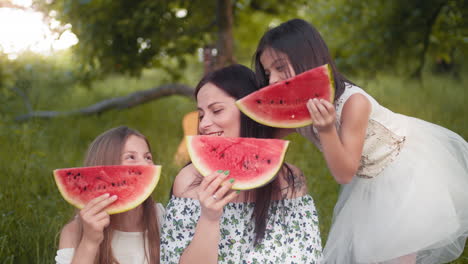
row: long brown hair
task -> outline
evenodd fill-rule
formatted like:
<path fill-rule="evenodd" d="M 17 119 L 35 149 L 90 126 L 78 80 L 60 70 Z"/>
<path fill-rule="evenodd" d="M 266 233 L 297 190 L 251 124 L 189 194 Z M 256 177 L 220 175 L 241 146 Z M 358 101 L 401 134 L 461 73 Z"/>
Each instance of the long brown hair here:
<path fill-rule="evenodd" d="M 195 88 L 195 98 L 197 98 L 198 92 L 206 83 L 211 83 L 219 88 L 235 99 L 239 99 L 259 89 L 254 72 L 247 67 L 239 64 L 235 64 L 217 70 L 205 75 Z M 269 216 L 268 212 L 272 200 L 281 200 L 281 188 L 278 181 L 275 180 L 262 187 L 246 192 L 246 199 L 254 201 L 254 208 L 253 219 L 255 223 L 255 245 L 259 244 L 263 239 L 265 234 L 266 226 Z M 257 123 L 241 112 L 240 115 L 240 137 L 269 138 L 273 138 L 277 129 Z M 295 191 L 294 176 L 291 168 L 285 162 L 282 168 L 278 174 L 283 175 L 288 184 L 291 188 L 293 194 Z M 202 182 L 200 178 L 191 185 L 197 185 Z"/>
<path fill-rule="evenodd" d="M 296 74 L 299 74 L 313 68 L 326 64 L 330 66 L 333 73 L 335 88 L 335 100 L 341 96 L 345 89 L 346 83 L 354 84 L 339 72 L 334 61 L 331 56 L 328 48 L 324 40 L 316 28 L 306 21 L 301 19 L 291 19 L 269 30 L 263 35 L 253 56 L 253 62 L 260 87 L 263 87 L 269 84 L 269 80 L 261 63 L 260 58 L 264 52 L 270 49 L 271 55 L 278 56 L 277 52 L 281 52 L 287 56 Z"/>
<path fill-rule="evenodd" d="M 150 144 L 144 135 L 133 129 L 124 126 L 120 126 L 109 130 L 98 136 L 90 145 L 86 154 L 84 162 L 84 166 L 115 165 L 121 164 L 121 154 L 128 138 L 132 135 L 139 137 L 145 140 L 151 153 Z M 158 225 L 157 214 L 154 201 L 150 195 L 143 203 L 143 224 L 146 231 L 147 240 L 143 235 L 145 256 L 149 264 L 160 264 L 160 237 Z M 100 245 L 98 256 L 95 261 L 96 264 L 119 264 L 113 254 L 111 244 L 113 231 L 109 226 L 104 229 L 104 238 Z"/>

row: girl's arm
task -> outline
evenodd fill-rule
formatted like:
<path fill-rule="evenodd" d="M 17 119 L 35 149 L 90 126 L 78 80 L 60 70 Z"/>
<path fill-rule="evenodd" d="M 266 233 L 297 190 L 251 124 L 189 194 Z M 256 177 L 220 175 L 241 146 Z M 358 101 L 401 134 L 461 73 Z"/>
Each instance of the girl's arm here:
<path fill-rule="evenodd" d="M 307 106 L 312 117 L 313 124 L 318 131 L 325 159 L 330 170 L 336 181 L 341 184 L 345 184 L 350 182 L 357 171 L 359 167 L 368 121 L 371 111 L 371 105 L 368 99 L 364 95 L 358 94 L 354 94 L 346 102 L 343 108 L 341 118 L 341 128 L 339 134 L 335 127 L 336 113 L 333 105 L 327 101 L 314 99 L 308 101 Z"/>
<path fill-rule="evenodd" d="M 75 248 L 72 262 L 73 264 L 86 263 L 93 264 L 99 250 L 99 246 L 103 238 L 103 231 L 105 227 L 109 225 L 110 219 L 108 214 L 103 210 L 117 199 L 115 196 L 110 197 L 107 193 L 92 200 L 82 209 L 80 211 L 79 215 L 80 219 L 75 219 L 64 227 L 61 233 L 59 245 L 59 249 L 68 248 Z M 83 227 L 82 234 L 81 236 L 80 220 L 82 225 Z"/>
<path fill-rule="evenodd" d="M 224 206 L 238 196 L 237 192 L 230 191 L 234 181 L 227 181 L 229 172 L 218 171 L 203 178 L 202 182 L 196 189 L 196 191 L 188 192 L 182 191 L 190 186 L 189 181 L 182 178 L 194 178 L 186 175 L 178 175 L 179 179 L 176 178 L 174 185 L 174 196 L 198 199 L 201 207 L 201 214 L 196 226 L 194 235 L 190 243 L 181 255 L 179 262 L 180 264 L 189 263 L 218 263 L 218 246 L 220 238 L 220 221 Z"/>

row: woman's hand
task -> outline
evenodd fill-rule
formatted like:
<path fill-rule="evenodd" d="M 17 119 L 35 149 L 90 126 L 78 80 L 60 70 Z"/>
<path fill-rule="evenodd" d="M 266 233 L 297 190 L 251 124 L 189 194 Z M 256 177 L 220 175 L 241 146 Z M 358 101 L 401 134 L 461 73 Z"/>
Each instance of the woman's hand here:
<path fill-rule="evenodd" d="M 181 256 L 179 260 L 179 264 L 194 263 L 218 263 L 218 247 L 221 236 L 220 231 L 220 219 L 222 215 L 224 206 L 238 196 L 239 192 L 231 190 L 235 179 L 228 179 L 229 171 L 223 171 L 219 170 L 204 177 L 200 185 L 196 190 L 196 195 L 200 203 L 201 209 L 201 214 L 196 226 L 194 235 L 190 243 Z"/>
<path fill-rule="evenodd" d="M 108 206 L 117 200 L 117 196 L 116 195 L 109 197 L 109 194 L 104 194 L 100 196 L 93 199 L 86 204 L 84 208 L 80 210 L 79 216 L 83 226 L 83 235 L 82 242 L 88 243 L 92 245 L 99 245 L 102 241 L 104 237 L 103 230 L 104 232 L 104 228 L 108 226 L 110 222 L 110 218 L 109 214 L 105 210 L 107 206 Z"/>
<path fill-rule="evenodd" d="M 310 99 L 307 103 L 307 107 L 312 119 L 313 125 L 319 133 L 322 132 L 327 132 L 335 128 L 336 116 L 334 105 L 329 102 L 323 99 L 313 98 L 315 99 Z"/>
<path fill-rule="evenodd" d="M 234 181 L 234 179 L 226 180 L 228 179 L 229 171 L 218 170 L 205 177 L 201 183 L 199 190 L 197 194 L 201 207 L 201 218 L 211 221 L 218 221 L 223 213 L 223 207 L 228 203 L 238 196 L 239 191 L 231 191 Z"/>

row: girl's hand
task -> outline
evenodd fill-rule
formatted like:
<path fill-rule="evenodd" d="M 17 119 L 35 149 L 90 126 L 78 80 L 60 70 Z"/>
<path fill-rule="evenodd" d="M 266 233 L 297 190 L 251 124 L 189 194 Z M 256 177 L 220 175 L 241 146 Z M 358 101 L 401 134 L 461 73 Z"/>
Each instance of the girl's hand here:
<path fill-rule="evenodd" d="M 307 107 L 311 116 L 314 127 L 320 132 L 326 132 L 331 130 L 335 128 L 336 116 L 334 105 L 329 102 L 323 99 L 313 98 L 315 99 L 310 99 L 307 103 Z"/>
<path fill-rule="evenodd" d="M 238 196 L 239 191 L 231 191 L 234 181 L 234 179 L 227 180 L 229 173 L 229 171 L 218 170 L 218 171 L 212 173 L 204 178 L 200 186 L 197 194 L 201 207 L 201 218 L 211 221 L 218 221 L 223 213 L 223 207 L 228 203 Z"/>
<path fill-rule="evenodd" d="M 118 199 L 116 195 L 109 197 L 109 194 L 104 194 L 100 196 L 93 199 L 86 204 L 84 208 L 80 210 L 79 216 L 83 226 L 83 235 L 82 242 L 89 243 L 95 245 L 99 245 L 102 241 L 104 237 L 103 231 L 105 227 L 109 226 L 110 220 L 110 216 L 104 209 Z"/>

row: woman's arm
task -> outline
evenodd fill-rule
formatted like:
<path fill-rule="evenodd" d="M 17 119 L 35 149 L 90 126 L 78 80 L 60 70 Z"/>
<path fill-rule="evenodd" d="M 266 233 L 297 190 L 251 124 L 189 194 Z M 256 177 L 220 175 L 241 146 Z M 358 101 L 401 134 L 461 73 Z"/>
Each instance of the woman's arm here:
<path fill-rule="evenodd" d="M 368 99 L 364 95 L 356 94 L 350 97 L 346 102 L 343 108 L 341 118 L 341 125 L 340 134 L 336 129 L 335 125 L 336 115 L 335 110 L 332 104 L 324 100 L 309 100 L 307 105 L 312 117 L 314 127 L 316 127 L 318 131 L 325 159 L 330 170 L 336 181 L 341 184 L 345 184 L 350 182 L 357 171 L 359 167 L 368 121 L 371 111 L 371 105 Z"/>
<path fill-rule="evenodd" d="M 238 196 L 238 193 L 231 191 L 232 186 L 234 181 L 228 178 L 229 172 L 219 171 L 204 177 L 200 185 L 195 187 L 195 191 L 188 191 L 187 189 L 191 184 L 189 179 L 195 179 L 197 175 L 183 175 L 194 171 L 189 168 L 185 168 L 177 177 L 174 184 L 174 196 L 191 198 L 195 194 L 200 203 L 201 209 L 201 214 L 196 226 L 194 235 L 190 243 L 180 257 L 179 263 L 183 264 L 188 263 L 218 263 L 218 246 L 220 238 L 220 221 L 223 211 L 223 207 Z"/>

